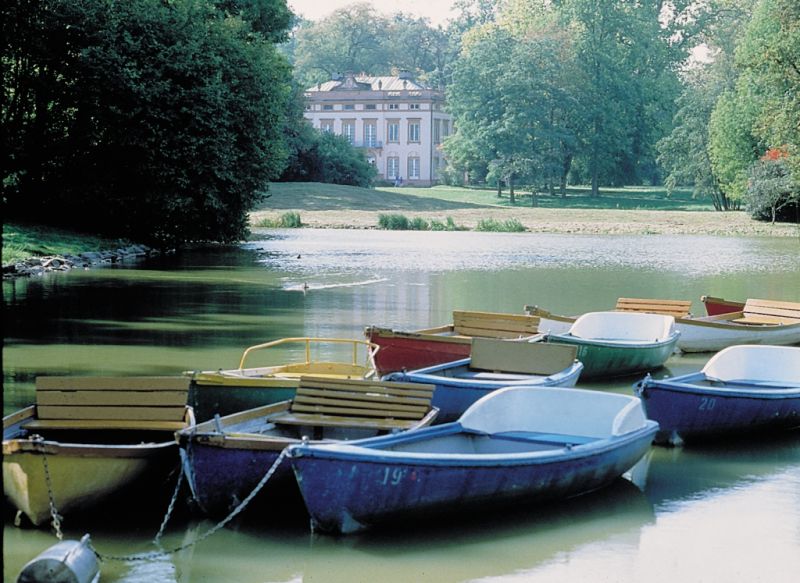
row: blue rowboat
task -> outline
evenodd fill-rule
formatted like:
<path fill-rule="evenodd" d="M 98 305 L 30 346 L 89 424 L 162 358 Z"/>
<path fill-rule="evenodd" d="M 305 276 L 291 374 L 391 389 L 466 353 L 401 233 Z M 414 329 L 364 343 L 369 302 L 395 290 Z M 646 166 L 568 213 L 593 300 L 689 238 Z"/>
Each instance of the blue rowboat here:
<path fill-rule="evenodd" d="M 684 441 L 752 431 L 781 430 L 800 427 L 800 347 L 753 345 L 739 345 L 724 349 L 711 358 L 701 371 L 671 378 L 657 380 L 648 376 L 636 385 L 635 392 L 641 397 L 648 417 L 657 421 L 661 427 L 656 442 L 678 445 Z"/>
<path fill-rule="evenodd" d="M 540 502 L 579 495 L 607 485 L 631 468 L 649 449 L 658 424 L 645 418 L 640 400 L 632 396 L 577 389 L 510 387 L 493 392 L 475 403 L 458 421 L 398 434 L 346 443 L 318 445 L 302 444 L 289 448 L 289 457 L 313 526 L 318 531 L 352 533 L 394 519 L 429 516 L 435 512 L 525 501 Z"/>
<path fill-rule="evenodd" d="M 213 419 L 176 433 L 185 472 L 194 498 L 203 512 L 210 515 L 225 515 L 235 509 L 259 487 L 268 487 L 271 495 L 279 495 L 288 501 L 297 491 L 288 463 L 282 462 L 272 470 L 284 449 L 305 439 L 317 443 L 363 438 L 430 425 L 436 417 L 436 410 L 430 406 L 433 387 L 419 384 L 407 384 L 349 379 L 303 376 L 299 380 L 294 399 L 260 407 Z"/>
<path fill-rule="evenodd" d="M 609 311 L 605 312 L 590 312 L 578 317 L 565 333 L 546 335 L 544 342 L 577 346 L 577 359 L 584 364 L 581 380 L 626 375 L 655 370 L 662 367 L 675 350 L 680 334 L 675 328 L 675 320 L 672 316 L 657 314 Z"/>
<path fill-rule="evenodd" d="M 386 376 L 385 380 L 436 385 L 431 405 L 439 409 L 437 424 L 455 420 L 475 402 L 492 391 L 511 386 L 573 387 L 580 376 L 583 364 L 575 360 L 576 348 L 567 346 L 542 344 L 538 342 L 513 342 L 483 338 L 472 338 L 471 357 L 411 371 L 396 372 Z"/>

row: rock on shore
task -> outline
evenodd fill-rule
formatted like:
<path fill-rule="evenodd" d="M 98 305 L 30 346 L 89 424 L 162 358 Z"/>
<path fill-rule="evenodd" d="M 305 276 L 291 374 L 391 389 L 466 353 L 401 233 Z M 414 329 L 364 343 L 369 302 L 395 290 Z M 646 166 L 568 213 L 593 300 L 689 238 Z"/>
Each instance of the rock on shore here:
<path fill-rule="evenodd" d="M 32 257 L 22 261 L 3 266 L 3 279 L 22 277 L 40 276 L 50 272 L 67 271 L 74 269 L 88 269 L 95 266 L 110 265 L 143 258 L 160 253 L 156 250 L 144 245 L 133 245 L 113 250 L 84 252 L 77 255 L 50 256 Z"/>

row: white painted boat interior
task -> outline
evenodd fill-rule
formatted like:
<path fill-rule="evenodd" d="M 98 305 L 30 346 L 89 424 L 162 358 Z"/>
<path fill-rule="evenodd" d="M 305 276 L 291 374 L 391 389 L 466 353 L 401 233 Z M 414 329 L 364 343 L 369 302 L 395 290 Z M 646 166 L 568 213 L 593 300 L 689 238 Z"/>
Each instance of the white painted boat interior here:
<path fill-rule="evenodd" d="M 650 342 L 669 338 L 674 332 L 675 319 L 671 316 L 654 314 L 623 312 L 607 312 L 591 312 L 581 315 L 572 325 L 569 332 L 572 336 L 589 339 Z"/>
<path fill-rule="evenodd" d="M 645 426 L 646 418 L 640 399 L 631 396 L 578 389 L 527 387 L 514 387 L 501 389 L 489 394 L 472 405 L 460 418 L 460 422 L 465 429 L 485 433 L 502 433 L 512 431 L 522 431 L 604 438 L 620 435 Z"/>
<path fill-rule="evenodd" d="M 724 349 L 712 357 L 702 370 L 706 376 L 723 381 L 744 380 L 750 380 L 763 382 L 786 383 L 800 385 L 800 347 L 760 345 L 738 345 Z"/>

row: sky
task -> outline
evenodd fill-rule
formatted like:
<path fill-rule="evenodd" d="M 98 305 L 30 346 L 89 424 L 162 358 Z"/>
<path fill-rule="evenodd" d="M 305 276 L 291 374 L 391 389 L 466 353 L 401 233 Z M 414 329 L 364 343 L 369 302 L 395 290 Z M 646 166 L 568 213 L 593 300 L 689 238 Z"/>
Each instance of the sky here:
<path fill-rule="evenodd" d="M 454 15 L 449 12 L 455 0 L 403 0 L 399 2 L 395 0 L 286 0 L 289 7 L 296 13 L 310 20 L 317 20 L 325 17 L 335 10 L 359 2 L 365 2 L 372 5 L 378 12 L 388 15 L 400 12 L 420 17 L 427 17 L 433 25 L 443 24 Z"/>

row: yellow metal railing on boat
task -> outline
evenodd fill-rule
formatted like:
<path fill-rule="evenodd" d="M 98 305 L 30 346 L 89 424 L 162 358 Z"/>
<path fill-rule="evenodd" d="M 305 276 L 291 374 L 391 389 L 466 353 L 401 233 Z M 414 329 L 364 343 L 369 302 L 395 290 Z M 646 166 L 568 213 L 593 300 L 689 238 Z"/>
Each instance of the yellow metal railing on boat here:
<path fill-rule="evenodd" d="M 338 344 L 352 344 L 352 365 L 358 366 L 358 352 L 360 347 L 366 348 L 366 366 L 375 369 L 374 357 L 380 347 L 376 344 L 365 340 L 333 338 L 295 337 L 285 338 L 249 347 L 244 351 L 239 364 L 239 370 L 243 370 L 248 356 L 253 352 L 273 347 L 284 344 L 295 343 L 305 343 L 305 363 L 308 364 L 312 362 L 311 355 L 311 344 L 325 344 L 329 343 Z"/>

